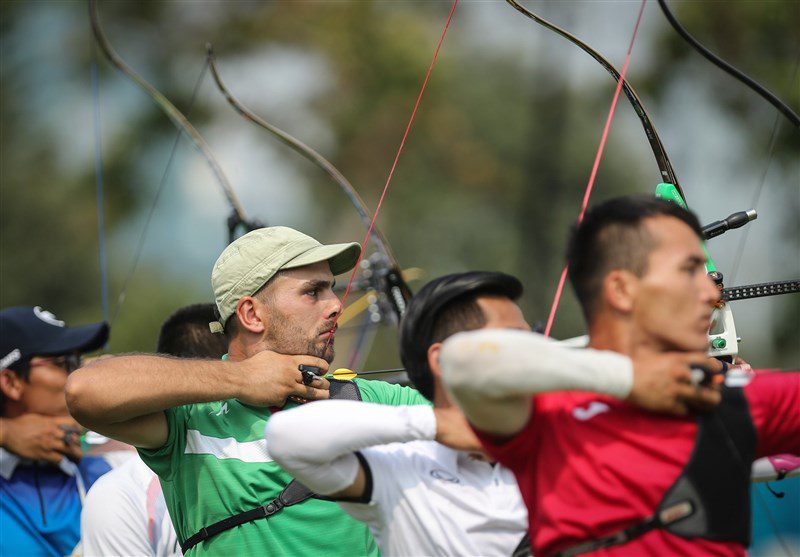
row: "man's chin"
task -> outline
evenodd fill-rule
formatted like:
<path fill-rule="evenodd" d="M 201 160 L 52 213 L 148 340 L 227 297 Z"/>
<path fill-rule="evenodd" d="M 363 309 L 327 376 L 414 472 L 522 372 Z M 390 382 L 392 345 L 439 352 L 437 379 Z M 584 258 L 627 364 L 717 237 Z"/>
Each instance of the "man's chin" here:
<path fill-rule="evenodd" d="M 326 343 L 320 343 L 312 346 L 308 353 L 313 356 L 324 360 L 330 364 L 333 360 L 335 355 L 335 351 L 332 343 L 326 346 Z"/>
<path fill-rule="evenodd" d="M 707 352 L 709 349 L 709 340 L 707 335 L 703 334 L 696 338 L 676 339 L 664 343 L 664 348 L 670 351 L 683 352 Z"/>
<path fill-rule="evenodd" d="M 686 345 L 682 350 L 688 352 L 700 352 L 707 353 L 710 349 L 709 339 L 706 337 L 701 341 L 693 342 Z"/>

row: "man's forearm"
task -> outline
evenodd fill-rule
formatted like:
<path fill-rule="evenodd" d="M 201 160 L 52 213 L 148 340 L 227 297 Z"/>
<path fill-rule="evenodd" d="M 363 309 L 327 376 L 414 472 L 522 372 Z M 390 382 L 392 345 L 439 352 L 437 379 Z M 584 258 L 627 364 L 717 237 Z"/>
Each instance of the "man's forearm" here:
<path fill-rule="evenodd" d="M 234 363 L 214 360 L 191 360 L 145 355 L 131 355 L 100 359 L 70 374 L 66 389 L 68 406 L 73 416 L 84 425 L 111 424 L 122 422 L 177 406 L 193 403 L 227 399 L 236 397 L 239 391 L 239 378 Z"/>
<path fill-rule="evenodd" d="M 530 397 L 539 393 L 570 390 L 582 390 L 607 394 L 621 398 L 627 397 L 633 384 L 633 368 L 630 358 L 615 353 L 566 347 L 539 334 L 522 331 L 487 329 L 458 334 L 445 341 L 439 357 L 445 382 L 472 423 L 487 432 L 508 435 L 515 433 L 527 422 L 531 406 Z"/>
<path fill-rule="evenodd" d="M 569 348 L 539 334 L 522 331 L 490 329 L 457 334 L 445 341 L 441 354 L 441 362 L 446 382 L 454 392 L 465 391 L 479 392 L 489 398 L 500 398 L 517 394 L 533 395 L 538 393 L 568 390 L 583 390 L 607 394 L 620 398 L 627 398 L 633 384 L 633 368 L 630 358 L 614 352 Z"/>
<path fill-rule="evenodd" d="M 397 442 L 434 439 L 436 434 L 436 419 L 432 408 L 425 406 L 387 406 L 362 402 L 333 400 L 317 402 L 277 414 L 269 420 L 266 430 L 267 446 L 271 456 L 288 472 L 317 493 L 328 494 L 339 492 L 348 487 L 355 480 L 358 464 L 352 453 L 363 448 Z M 324 431 L 337 433 L 333 435 L 321 433 L 320 424 L 324 424 Z"/>

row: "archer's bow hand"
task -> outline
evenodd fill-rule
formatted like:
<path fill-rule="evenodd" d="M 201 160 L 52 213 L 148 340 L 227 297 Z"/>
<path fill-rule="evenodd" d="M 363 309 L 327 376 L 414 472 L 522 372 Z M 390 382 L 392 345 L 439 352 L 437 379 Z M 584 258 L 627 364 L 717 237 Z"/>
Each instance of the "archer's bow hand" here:
<path fill-rule="evenodd" d="M 674 353 L 666 353 L 639 355 L 632 358 L 634 370 L 633 387 L 627 401 L 646 410 L 683 416 L 689 413 L 689 409 L 698 410 L 707 410 L 716 406 L 721 400 L 718 386 L 714 384 L 704 385 L 695 385 L 692 381 L 692 366 L 704 366 L 708 361 L 708 357 L 702 353 Z"/>
<path fill-rule="evenodd" d="M 322 377 L 314 376 L 309 378 L 300 369 L 300 365 L 320 368 L 322 374 L 327 373 L 328 363 L 322 359 L 305 355 L 285 355 L 270 351 L 264 351 L 238 363 L 240 383 L 238 389 L 239 393 L 236 398 L 245 403 L 258 406 L 282 406 L 289 397 L 298 397 L 309 401 L 329 398 L 329 382 Z"/>

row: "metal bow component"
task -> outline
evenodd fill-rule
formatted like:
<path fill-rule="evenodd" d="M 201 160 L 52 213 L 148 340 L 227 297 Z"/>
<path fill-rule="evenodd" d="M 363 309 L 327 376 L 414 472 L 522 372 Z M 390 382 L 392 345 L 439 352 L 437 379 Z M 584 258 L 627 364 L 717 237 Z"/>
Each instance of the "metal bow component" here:
<path fill-rule="evenodd" d="M 785 294 L 796 293 L 800 292 L 800 279 L 779 281 L 726 288 L 722 290 L 722 298 L 727 301 L 750 299 Z"/>
<path fill-rule="evenodd" d="M 378 252 L 368 259 L 362 261 L 363 279 L 359 286 L 365 290 L 374 290 L 379 293 L 379 302 L 381 310 L 381 319 L 396 324 L 403 315 L 407 302 L 411 296 L 411 290 L 403 279 L 399 265 L 383 234 L 377 227 L 373 227 L 370 237 Z M 222 80 L 211 44 L 206 44 L 207 58 L 212 75 L 218 88 L 234 110 L 244 118 L 265 130 L 299 154 L 323 170 L 342 190 L 355 208 L 365 226 L 369 227 L 371 219 L 367 206 L 353 186 L 335 166 L 318 152 L 303 142 L 254 113 L 233 95 Z"/>
<path fill-rule="evenodd" d="M 665 149 L 656 130 L 639 97 L 626 79 L 622 84 L 622 89 L 639 118 L 657 163 L 663 182 L 673 184 L 684 199 L 685 198 Z M 619 83 L 620 73 L 608 60 L 590 46 L 562 28 L 534 13 L 514 0 L 505 0 L 509 5 L 528 18 L 563 37 L 577 46 L 593 58 Z"/>

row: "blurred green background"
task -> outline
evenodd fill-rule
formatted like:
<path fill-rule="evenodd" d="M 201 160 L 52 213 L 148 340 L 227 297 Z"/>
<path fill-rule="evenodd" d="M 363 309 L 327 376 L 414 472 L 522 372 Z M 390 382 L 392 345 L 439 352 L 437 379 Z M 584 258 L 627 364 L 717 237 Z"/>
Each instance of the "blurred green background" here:
<path fill-rule="evenodd" d="M 167 165 L 176 130 L 152 100 L 112 68 L 95 48 L 84 1 L 2 1 L 0 129 L 0 306 L 41 305 L 71 323 L 103 319 L 98 242 L 96 149 L 102 153 L 112 352 L 154 350 L 157 327 L 176 307 L 210 298 L 209 269 L 226 243 L 228 207 L 206 163 L 184 137 Z M 450 2 L 395 1 L 237 2 L 210 1 L 100 2 L 102 25 L 120 56 L 190 116 L 211 147 L 250 216 L 268 224 L 294 226 L 325 242 L 362 240 L 365 231 L 345 196 L 321 171 L 233 112 L 206 75 L 192 104 L 192 89 L 204 68 L 205 42 L 213 42 L 221 72 L 229 88 L 257 113 L 319 150 L 339 167 L 374 209 L 450 6 Z M 521 277 L 527 288 L 522 305 L 531 323 L 545 320 L 560 272 L 567 228 L 576 217 L 615 85 L 603 69 L 573 45 L 521 16 L 502 1 L 460 2 L 378 222 L 403 266 L 422 268 L 425 277 L 411 288 L 441 274 L 471 269 L 501 270 Z M 661 135 L 690 204 L 705 223 L 751 207 L 755 190 L 764 185 L 737 272 L 732 276 L 743 231 L 734 231 L 712 241 L 709 247 L 729 286 L 800 277 L 800 134 L 781 119 L 770 148 L 777 112 L 759 97 L 697 55 L 673 33 L 654 1 L 647 6 L 628 75 Z M 800 4 L 795 0 L 670 3 L 681 21 L 705 44 L 800 111 Z M 734 307 L 744 357 L 760 367 L 797 367 L 800 360 L 800 295 L 738 302 Z M 596 184 L 594 202 L 620 194 L 652 192 L 660 177 L 640 124 L 626 100 L 621 98 Z M 529 2 L 524 5 L 576 34 L 621 67 L 639 2 Z M 368 352 L 364 370 L 398 365 L 394 328 L 382 327 Z M 583 334 L 582 318 L 568 289 L 553 331 L 558 339 Z M 338 361 L 345 358 L 355 329 L 343 328 L 337 337 Z M 99 96 L 92 93 L 92 68 L 99 73 Z M 155 204 L 153 198 L 166 171 L 163 192 Z M 142 254 L 132 273 L 139 238 Z M 787 528 L 800 532 L 797 518 Z"/>

